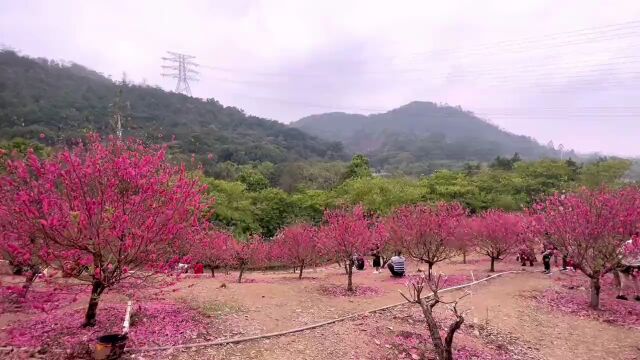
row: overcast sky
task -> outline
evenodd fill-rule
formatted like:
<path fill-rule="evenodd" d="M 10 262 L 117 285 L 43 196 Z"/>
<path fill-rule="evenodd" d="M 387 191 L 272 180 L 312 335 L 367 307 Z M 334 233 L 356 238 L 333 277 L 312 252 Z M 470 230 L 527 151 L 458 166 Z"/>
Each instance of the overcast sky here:
<path fill-rule="evenodd" d="M 472 110 L 505 129 L 583 152 L 596 151 L 612 154 L 640 155 L 640 32 L 640 0 L 608 2 L 594 1 L 472 1 L 329 1 L 249 1 L 0 1 L 0 42 L 27 55 L 74 61 L 119 79 L 125 71 L 130 79 L 173 89 L 176 81 L 161 76 L 162 57 L 168 49 L 197 56 L 201 81 L 192 83 L 194 97 L 212 98 L 260 116 L 286 122 L 314 113 L 341 111 L 368 113 L 384 111 L 415 100 L 442 102 Z"/>

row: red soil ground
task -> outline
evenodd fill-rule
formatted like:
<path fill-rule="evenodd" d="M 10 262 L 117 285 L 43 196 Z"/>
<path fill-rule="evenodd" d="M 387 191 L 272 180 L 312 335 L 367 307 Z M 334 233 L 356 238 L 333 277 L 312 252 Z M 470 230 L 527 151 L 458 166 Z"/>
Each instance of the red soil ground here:
<path fill-rule="evenodd" d="M 555 272 L 551 275 L 542 274 L 539 267 L 526 267 L 524 272 L 496 278 L 472 287 L 471 294 L 461 301 L 460 308 L 471 310 L 455 342 L 459 359 L 640 359 L 640 329 L 624 323 L 613 323 L 597 316 L 568 311 L 560 306 L 550 306 L 545 297 L 552 291 L 567 291 L 566 283 L 580 282 L 586 278 L 579 274 Z M 194 310 L 204 319 L 201 331 L 181 341 L 192 342 L 256 335 L 295 328 L 403 301 L 398 291 L 406 290 L 403 280 L 391 279 L 387 272 L 375 275 L 370 267 L 354 274 L 354 284 L 361 287 L 361 295 L 345 296 L 337 289 L 346 285 L 346 277 L 336 265 L 305 271 L 303 280 L 298 280 L 296 274 L 288 272 L 251 272 L 246 275 L 247 283 L 237 284 L 235 274 L 184 279 L 163 295 L 164 299 Z M 407 304 L 393 309 L 336 323 L 308 331 L 233 345 L 132 354 L 127 356 L 142 359 L 333 359 L 429 359 L 432 355 L 424 321 L 418 307 Z M 487 276 L 488 260 L 475 258 L 468 264 L 461 264 L 459 259 L 437 265 L 434 271 L 450 275 L 450 285 Z M 5 312 L 0 317 L 0 343 L 7 344 L 7 335 L 12 327 L 39 315 Z M 497 263 L 497 271 L 521 270 L 520 266 L 511 260 Z M 79 297 L 77 301 L 57 311 L 82 310 L 86 303 L 86 297 Z M 107 294 L 103 302 L 123 305 L 124 298 Z M 640 303 L 624 304 L 624 310 L 640 315 Z M 448 313 L 445 306 L 441 305 L 439 315 L 446 319 Z M 14 351 L 1 356 L 18 358 L 19 352 Z M 461 295 L 461 290 L 447 294 L 446 299 Z M 408 271 L 415 275 L 417 267 L 412 263 Z M 611 292 L 606 290 L 602 297 L 611 297 Z"/>

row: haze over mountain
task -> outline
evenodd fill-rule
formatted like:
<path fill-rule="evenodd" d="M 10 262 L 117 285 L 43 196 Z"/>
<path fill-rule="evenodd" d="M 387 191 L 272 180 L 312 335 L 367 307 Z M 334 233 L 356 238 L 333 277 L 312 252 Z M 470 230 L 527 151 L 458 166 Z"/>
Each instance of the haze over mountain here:
<path fill-rule="evenodd" d="M 194 95 L 203 98 L 213 97 L 223 104 L 242 108 L 248 113 L 288 123 L 313 113 L 339 111 L 369 114 L 383 112 L 418 99 L 460 105 L 514 133 L 529 135 L 544 143 L 552 140 L 582 153 L 594 152 L 639 157 L 640 107 L 636 106 L 640 84 L 639 37 L 640 2 L 636 0 L 617 0 L 615 6 L 597 1 L 508 1 L 502 0 L 437 2 L 409 0 L 399 4 L 386 1 L 279 1 L 276 7 L 268 0 L 220 1 L 160 2 L 148 0 L 128 1 L 0 1 L 0 42 L 33 56 L 72 60 L 117 79 L 125 71 L 130 79 L 171 90 L 177 85 L 174 79 L 161 76 L 167 49 L 195 56 L 199 81 L 190 84 Z"/>
<path fill-rule="evenodd" d="M 243 110 L 233 107 L 224 106 L 214 99 L 204 100 L 170 92 L 154 87 L 130 84 L 125 81 L 115 82 L 94 71 L 74 63 L 62 63 L 41 58 L 37 59 L 21 56 L 12 51 L 0 51 L 0 140 L 21 137 L 44 142 L 50 145 L 78 137 L 89 131 L 95 131 L 105 134 L 114 134 L 113 120 L 115 112 L 120 112 L 124 120 L 124 134 L 138 137 L 151 142 L 168 142 L 175 136 L 174 144 L 178 151 L 187 154 L 194 154 L 201 159 L 212 158 L 216 161 L 231 161 L 241 164 L 253 161 L 267 161 L 278 163 L 300 160 L 314 160 L 345 159 L 341 143 L 321 140 L 298 129 L 289 127 L 279 122 L 245 114 Z"/>
<path fill-rule="evenodd" d="M 560 151 L 549 146 L 543 146 L 532 138 L 507 132 L 460 107 L 415 101 L 384 113 L 368 115 L 354 114 L 336 112 L 314 115 L 303 118 L 290 125 L 322 138 L 341 141 L 350 152 L 368 154 L 374 164 L 382 168 L 403 163 L 434 162 L 448 161 L 453 162 L 462 162 L 471 161 L 484 162 L 493 160 L 497 156 L 510 156 L 517 152 L 524 159 L 537 159 L 545 157 L 560 157 Z M 565 156 L 576 156 L 570 150 Z"/>

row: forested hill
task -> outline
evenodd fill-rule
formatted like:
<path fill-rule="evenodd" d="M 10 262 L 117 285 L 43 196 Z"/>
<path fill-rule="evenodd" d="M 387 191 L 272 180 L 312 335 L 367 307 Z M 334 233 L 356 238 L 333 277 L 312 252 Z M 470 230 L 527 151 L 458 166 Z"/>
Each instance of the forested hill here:
<path fill-rule="evenodd" d="M 367 115 L 340 113 L 330 113 L 308 116 L 291 125 L 322 138 L 342 141 L 348 151 L 368 154 L 374 165 L 383 167 L 399 163 L 409 164 L 422 162 L 445 161 L 457 162 L 474 161 L 490 161 L 499 156 L 510 156 L 517 152 L 524 159 L 536 159 L 544 157 L 555 157 L 560 154 L 555 150 L 540 144 L 532 138 L 513 134 L 501 129 L 460 108 L 426 102 L 413 102 L 385 113 Z"/>
<path fill-rule="evenodd" d="M 274 121 L 247 115 L 238 108 L 224 106 L 212 99 L 202 100 L 164 91 L 158 88 L 130 84 L 125 81 L 115 82 L 96 72 L 76 64 L 63 64 L 45 59 L 37 59 L 21 56 L 12 51 L 0 51 L 0 140 L 21 137 L 40 141 L 52 145 L 78 136 L 91 130 L 103 133 L 114 133 L 112 122 L 114 112 L 122 113 L 124 120 L 124 135 L 131 135 L 154 142 L 170 141 L 175 135 L 175 145 L 179 152 L 212 158 L 219 162 L 230 161 L 240 164 L 256 161 L 267 161 L 275 163 L 312 159 L 343 159 L 345 155 L 340 143 L 326 141 Z"/>

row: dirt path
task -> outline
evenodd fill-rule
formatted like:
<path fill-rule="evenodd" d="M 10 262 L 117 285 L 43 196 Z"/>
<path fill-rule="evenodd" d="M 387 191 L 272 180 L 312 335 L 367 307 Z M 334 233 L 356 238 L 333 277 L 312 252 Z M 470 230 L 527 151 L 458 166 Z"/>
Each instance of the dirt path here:
<path fill-rule="evenodd" d="M 471 317 L 481 323 L 487 320 L 490 325 L 536 348 L 548 359 L 565 359 L 569 356 L 573 359 L 621 359 L 621 354 L 640 357 L 640 331 L 627 329 L 620 327 L 556 312 L 550 313 L 535 306 L 526 295 L 537 294 L 549 286 L 554 286 L 548 276 L 538 273 L 528 273 L 523 275 L 507 276 L 485 287 L 478 287 L 465 305 L 472 308 Z M 551 276 L 566 276 L 560 273 L 555 273 Z"/>
<path fill-rule="evenodd" d="M 640 331 L 549 310 L 538 305 L 532 297 L 551 286 L 560 286 L 553 278 L 568 275 L 556 272 L 549 277 L 529 267 L 527 272 L 500 277 L 473 287 L 471 295 L 462 300 L 461 307 L 470 309 L 465 325 L 456 338 L 457 347 L 486 348 L 501 356 L 485 357 L 480 359 L 524 359 L 528 360 L 601 359 L 640 360 Z M 305 271 L 303 280 L 299 281 L 294 273 L 286 272 L 251 272 L 246 275 L 247 283 L 237 284 L 235 274 L 185 279 L 166 292 L 171 298 L 188 304 L 220 324 L 221 331 L 211 334 L 209 340 L 250 336 L 291 329 L 402 301 L 398 291 L 406 290 L 405 280 L 391 279 L 388 273 L 373 274 L 370 268 L 354 275 L 354 284 L 375 290 L 374 294 L 350 297 L 328 295 L 320 290 L 327 287 L 346 287 L 346 277 L 336 265 L 321 269 Z M 430 357 L 425 353 L 409 353 L 402 343 L 406 338 L 414 342 L 414 349 L 430 341 L 422 335 L 426 328 L 421 313 L 415 306 L 406 305 L 396 309 L 333 324 L 312 330 L 284 336 L 233 345 L 135 354 L 133 358 L 146 359 L 278 359 L 425 359 Z M 467 265 L 454 261 L 438 265 L 434 270 L 469 280 L 487 277 L 488 260 L 472 257 Z M 497 271 L 521 270 L 517 263 L 506 261 L 498 264 Z M 15 319 L 15 314 L 0 314 L 1 329 Z M 114 295 L 108 295 L 104 301 L 123 301 Z M 84 307 L 86 301 L 81 300 L 68 306 Z M 415 275 L 416 265 L 410 264 L 409 268 Z"/>
<path fill-rule="evenodd" d="M 640 354 L 640 332 L 595 321 L 543 310 L 533 303 L 530 295 L 539 293 L 547 287 L 555 285 L 548 276 L 535 272 L 509 275 L 472 288 L 472 295 L 466 298 L 463 306 L 472 310 L 467 316 L 468 322 L 488 326 L 477 338 L 487 344 L 496 339 L 503 342 L 515 344 L 533 354 L 512 358 L 527 359 L 612 359 L 632 359 Z M 331 358 L 354 359 L 389 359 L 389 345 L 384 343 L 383 333 L 392 329 L 424 327 L 424 323 L 409 324 L 397 313 L 382 314 L 376 317 L 355 319 L 331 325 L 318 329 L 276 338 L 217 348 L 176 351 L 171 356 L 177 359 L 197 358 L 220 359 L 324 359 Z M 286 286 L 281 289 L 273 284 L 249 284 L 255 287 L 248 292 L 244 289 L 234 296 L 243 295 L 239 302 L 251 307 L 249 298 L 259 299 L 249 317 L 245 318 L 247 324 L 263 323 L 261 333 L 319 321 L 376 306 L 398 302 L 397 290 L 402 289 L 401 285 L 394 283 L 385 285 L 395 290 L 373 299 L 356 299 L 352 300 L 323 298 L 313 295 L 314 281 L 300 286 Z M 302 310 L 290 312 L 292 303 L 260 295 L 268 289 L 282 292 L 283 297 L 294 296 L 293 306 Z M 506 349 L 510 344 L 496 344 Z M 552 276 L 563 276 L 557 273 Z"/>

